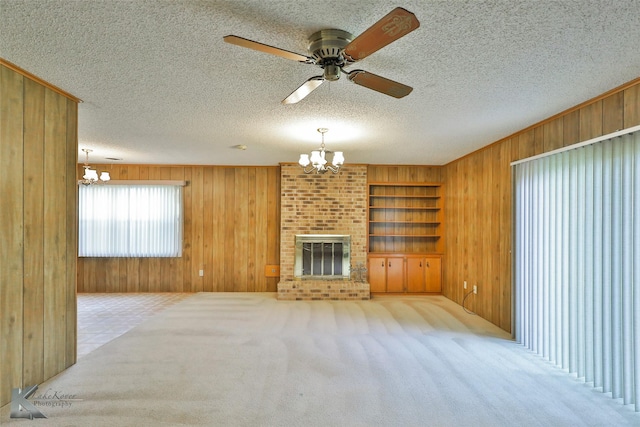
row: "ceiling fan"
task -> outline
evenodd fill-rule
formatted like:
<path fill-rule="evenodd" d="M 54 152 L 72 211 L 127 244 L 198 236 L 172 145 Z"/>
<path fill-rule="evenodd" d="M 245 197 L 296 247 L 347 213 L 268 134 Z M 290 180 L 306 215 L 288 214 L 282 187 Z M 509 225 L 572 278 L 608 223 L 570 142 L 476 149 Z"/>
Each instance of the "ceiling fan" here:
<path fill-rule="evenodd" d="M 233 35 L 228 35 L 223 38 L 225 42 L 278 56 L 303 63 L 316 65 L 323 69 L 323 74 L 309 79 L 282 101 L 283 104 L 293 104 L 302 100 L 325 81 L 337 81 L 343 71 L 349 80 L 357 84 L 396 98 L 402 98 L 411 92 L 412 88 L 400 83 L 363 70 L 346 71 L 344 67 L 364 58 L 418 28 L 420 24 L 414 14 L 402 8 L 397 7 L 356 38 L 346 31 L 335 29 L 327 29 L 318 31 L 310 36 L 308 49 L 311 56 L 303 55 Z"/>

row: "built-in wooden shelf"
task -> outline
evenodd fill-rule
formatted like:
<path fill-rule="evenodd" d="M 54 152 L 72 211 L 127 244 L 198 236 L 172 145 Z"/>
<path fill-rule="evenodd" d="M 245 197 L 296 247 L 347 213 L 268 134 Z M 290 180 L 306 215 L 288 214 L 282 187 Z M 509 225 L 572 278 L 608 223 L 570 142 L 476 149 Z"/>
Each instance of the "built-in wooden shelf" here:
<path fill-rule="evenodd" d="M 442 257 L 444 228 L 443 223 L 443 192 L 441 183 L 379 183 L 373 182 L 368 184 L 368 278 L 372 292 L 391 293 L 441 293 Z"/>
<path fill-rule="evenodd" d="M 442 251 L 441 239 L 443 230 L 442 217 L 442 204 L 443 198 L 442 187 L 441 183 L 381 183 L 373 182 L 368 184 L 368 253 L 437 253 Z"/>

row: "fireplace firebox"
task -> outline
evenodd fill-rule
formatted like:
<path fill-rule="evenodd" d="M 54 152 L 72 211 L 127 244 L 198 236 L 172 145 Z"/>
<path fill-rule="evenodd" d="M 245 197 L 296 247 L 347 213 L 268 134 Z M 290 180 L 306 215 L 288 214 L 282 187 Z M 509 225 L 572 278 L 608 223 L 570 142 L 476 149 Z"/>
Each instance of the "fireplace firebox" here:
<path fill-rule="evenodd" d="M 348 280 L 350 276 L 350 235 L 338 235 L 304 234 L 306 235 L 295 235 L 295 250 L 294 277 L 298 279 L 329 280 Z"/>

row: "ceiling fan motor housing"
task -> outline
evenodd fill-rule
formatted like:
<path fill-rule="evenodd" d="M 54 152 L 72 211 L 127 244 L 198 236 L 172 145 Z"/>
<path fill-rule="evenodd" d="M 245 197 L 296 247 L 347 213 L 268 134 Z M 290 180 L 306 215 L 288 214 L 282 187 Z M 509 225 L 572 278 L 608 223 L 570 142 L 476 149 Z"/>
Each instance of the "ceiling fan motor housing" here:
<path fill-rule="evenodd" d="M 311 55 L 324 70 L 324 78 L 330 81 L 338 80 L 340 76 L 340 69 L 345 63 L 343 52 L 344 48 L 350 43 L 354 36 L 348 32 L 337 29 L 325 29 L 312 34 L 309 38 L 308 50 Z"/>

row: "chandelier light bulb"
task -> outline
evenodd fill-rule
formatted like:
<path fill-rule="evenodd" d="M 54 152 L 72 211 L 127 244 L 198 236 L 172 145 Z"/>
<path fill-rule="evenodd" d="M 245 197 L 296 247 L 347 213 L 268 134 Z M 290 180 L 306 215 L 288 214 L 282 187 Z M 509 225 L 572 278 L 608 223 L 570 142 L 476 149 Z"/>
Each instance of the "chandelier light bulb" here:
<path fill-rule="evenodd" d="M 310 164 L 309 155 L 307 154 L 301 154 L 300 156 L 299 163 L 303 168 L 309 165 Z"/>
<path fill-rule="evenodd" d="M 335 152 L 334 155 L 332 163 L 337 166 L 339 166 L 343 164 L 344 163 L 344 159 L 343 152 L 339 151 L 337 152 Z"/>

